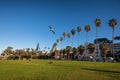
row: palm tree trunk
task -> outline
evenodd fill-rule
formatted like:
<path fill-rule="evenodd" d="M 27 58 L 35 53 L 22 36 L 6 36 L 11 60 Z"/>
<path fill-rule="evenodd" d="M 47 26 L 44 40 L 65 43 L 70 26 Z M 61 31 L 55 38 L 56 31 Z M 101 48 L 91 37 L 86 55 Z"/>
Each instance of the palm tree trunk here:
<path fill-rule="evenodd" d="M 112 48 L 113 60 L 115 58 L 114 53 L 114 29 L 113 27 L 112 39 Z"/>
<path fill-rule="evenodd" d="M 80 33 L 78 33 L 78 50 L 80 49 L 79 48 L 80 44 L 79 43 L 80 43 L 79 39 L 80 41 Z M 79 54 L 79 50 L 78 52 Z"/>
<path fill-rule="evenodd" d="M 86 44 L 88 44 L 88 32 L 86 32 Z"/>
<path fill-rule="evenodd" d="M 68 38 L 69 39 L 68 37 L 67 42 L 67 46 L 69 46 Z"/>
<path fill-rule="evenodd" d="M 98 39 L 97 41 L 98 37 L 98 27 L 96 27 L 96 52 L 98 57 L 98 52 L 99 54 L 98 49 Z"/>
<path fill-rule="evenodd" d="M 79 40 L 80 36 L 80 33 L 78 33 L 78 48 L 79 46 L 80 41 L 79 43 L 80 38 Z"/>
<path fill-rule="evenodd" d="M 86 52 L 87 54 L 87 50 L 88 38 L 88 33 L 86 31 Z"/>
<path fill-rule="evenodd" d="M 98 28 L 96 26 L 96 44 L 97 44 L 98 32 Z"/>
<path fill-rule="evenodd" d="M 72 42 L 72 46 L 73 48 L 74 41 L 74 37 L 73 35 Z"/>
<path fill-rule="evenodd" d="M 85 59 L 87 59 L 86 54 L 87 56 L 87 50 L 88 38 L 88 32 L 86 32 L 86 42 L 85 53 L 83 57 L 85 57 Z"/>
<path fill-rule="evenodd" d="M 65 36 L 63 41 L 64 43 L 63 48 L 65 48 Z"/>

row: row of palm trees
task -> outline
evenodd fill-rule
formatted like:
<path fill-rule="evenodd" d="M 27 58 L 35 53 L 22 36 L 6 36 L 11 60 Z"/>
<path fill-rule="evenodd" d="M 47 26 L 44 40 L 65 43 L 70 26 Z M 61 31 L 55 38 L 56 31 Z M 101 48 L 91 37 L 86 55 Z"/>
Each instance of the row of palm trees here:
<path fill-rule="evenodd" d="M 71 32 L 69 33 L 68 34 L 66 32 L 63 32 L 63 37 L 60 37 L 60 39 L 58 39 L 56 41 L 58 43 L 58 42 L 62 42 L 64 40 L 64 42 L 66 37 L 68 37 L 68 39 L 70 39 L 70 37 L 72 36 L 72 48 L 74 46 L 74 36 L 76 32 L 78 32 L 78 47 L 80 45 L 80 32 L 82 31 L 82 27 L 80 26 L 77 27 L 76 31 L 75 29 L 71 29 Z M 109 22 L 108 22 L 109 25 L 112 29 L 113 30 L 112 32 L 112 44 L 114 42 L 114 31 L 117 24 L 117 20 L 116 19 L 111 19 L 111 20 L 109 20 Z M 97 18 L 95 19 L 94 23 L 95 23 L 95 26 L 96 26 L 96 48 L 98 48 L 98 45 L 97 44 L 98 44 L 97 39 L 98 39 L 98 29 L 100 26 L 102 22 L 101 19 Z M 88 42 L 88 32 L 91 30 L 91 26 L 90 25 L 86 25 L 84 29 L 86 31 L 86 46 Z M 112 52 L 115 50 L 112 50 Z M 113 47 L 114 47 L 114 46 Z M 97 49 L 98 50 L 98 49 Z M 98 52 L 98 51 L 97 52 Z"/>
<path fill-rule="evenodd" d="M 74 36 L 77 31 L 78 35 L 78 51 L 77 49 L 78 53 L 84 54 L 83 53 L 85 49 L 86 52 L 84 53 L 89 53 L 87 52 L 88 50 L 90 54 L 91 52 L 92 54 L 95 48 L 97 55 L 97 57 L 99 52 L 100 54 L 99 50 L 100 51 L 103 53 L 104 61 L 106 61 L 106 56 L 109 50 L 111 51 L 112 55 L 113 53 L 113 59 L 114 57 L 114 32 L 115 28 L 117 25 L 117 20 L 116 19 L 112 19 L 108 21 L 108 25 L 112 28 L 112 49 L 110 50 L 108 45 L 109 44 L 103 43 L 99 45 L 98 40 L 97 42 L 98 38 L 98 29 L 101 25 L 102 21 L 100 20 L 102 19 L 96 18 L 94 22 L 96 27 L 96 45 L 92 44 L 88 44 L 88 32 L 90 32 L 91 28 L 91 26 L 90 25 L 86 25 L 84 29 L 86 32 L 86 43 L 85 47 L 81 45 L 80 44 L 80 32 L 83 30 L 81 26 L 78 26 L 75 31 L 75 29 L 71 29 L 71 33 L 70 31 L 68 34 L 65 32 L 62 33 L 63 37 L 60 37 L 60 39 L 57 39 L 56 42 L 58 43 L 66 40 L 64 39 L 67 37 L 69 38 L 67 39 L 68 41 L 71 37 L 72 35 L 72 48 L 74 45 Z M 63 50 L 66 48 L 62 46 L 64 49 Z M 72 52 L 74 53 L 74 49 Z M 69 49 L 67 52 L 70 51 Z M 69 46 L 69 45 L 70 44 L 66 45 Z M 63 52 L 65 52 L 64 50 Z"/>

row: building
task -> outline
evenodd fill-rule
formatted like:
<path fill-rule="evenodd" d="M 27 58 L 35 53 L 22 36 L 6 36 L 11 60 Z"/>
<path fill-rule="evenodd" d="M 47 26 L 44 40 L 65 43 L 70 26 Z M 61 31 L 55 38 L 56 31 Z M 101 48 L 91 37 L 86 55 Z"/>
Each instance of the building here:
<path fill-rule="evenodd" d="M 115 53 L 117 52 L 120 51 L 120 43 L 113 43 L 115 44 L 110 43 L 108 44 L 110 48 L 110 51 L 114 50 L 112 51 Z"/>

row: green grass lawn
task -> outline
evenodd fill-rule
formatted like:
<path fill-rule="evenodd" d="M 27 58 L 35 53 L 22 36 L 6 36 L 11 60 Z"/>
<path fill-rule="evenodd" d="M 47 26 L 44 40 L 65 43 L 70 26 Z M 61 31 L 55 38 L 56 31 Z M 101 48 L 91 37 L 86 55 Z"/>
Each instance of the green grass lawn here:
<path fill-rule="evenodd" d="M 33 60 L 29 62 L 30 61 L 24 60 L 20 60 L 22 61 L 16 60 L 3 60 L 5 61 L 0 61 L 0 80 L 120 80 L 120 63 L 110 63 L 96 62 L 78 61 L 68 61 L 52 60 L 53 62 L 53 64 L 49 64 L 49 61 L 51 60 Z"/>

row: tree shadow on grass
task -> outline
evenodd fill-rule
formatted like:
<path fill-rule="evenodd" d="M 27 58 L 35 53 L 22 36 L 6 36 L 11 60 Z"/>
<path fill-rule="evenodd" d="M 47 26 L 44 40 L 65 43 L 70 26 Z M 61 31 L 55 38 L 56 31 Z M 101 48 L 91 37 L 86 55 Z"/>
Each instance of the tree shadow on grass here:
<path fill-rule="evenodd" d="M 116 71 L 104 70 L 94 69 L 86 68 L 82 68 L 80 69 L 86 70 L 95 71 L 102 72 L 115 73 L 120 73 L 120 72 Z"/>

